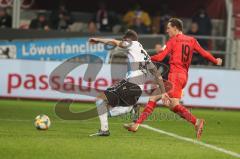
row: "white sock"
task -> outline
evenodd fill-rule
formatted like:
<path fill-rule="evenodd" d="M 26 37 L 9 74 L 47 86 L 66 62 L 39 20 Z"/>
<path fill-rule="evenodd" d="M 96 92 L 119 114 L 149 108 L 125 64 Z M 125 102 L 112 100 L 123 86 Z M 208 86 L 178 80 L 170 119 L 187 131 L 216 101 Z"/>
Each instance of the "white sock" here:
<path fill-rule="evenodd" d="M 105 131 L 109 130 L 108 123 L 108 115 L 107 106 L 106 102 L 102 99 L 97 99 L 96 102 L 97 109 L 100 121 L 101 126 L 101 130 L 104 131 Z"/>
<path fill-rule="evenodd" d="M 128 113 L 132 110 L 133 106 L 126 107 L 118 106 L 119 107 L 115 107 L 111 108 L 109 112 L 110 116 L 114 117 L 117 116 L 122 115 Z"/>

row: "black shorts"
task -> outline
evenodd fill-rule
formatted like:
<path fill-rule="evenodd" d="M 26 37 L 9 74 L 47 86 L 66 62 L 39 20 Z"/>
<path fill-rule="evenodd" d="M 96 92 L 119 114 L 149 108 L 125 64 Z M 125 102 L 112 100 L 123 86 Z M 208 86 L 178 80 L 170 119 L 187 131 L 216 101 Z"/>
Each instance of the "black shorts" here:
<path fill-rule="evenodd" d="M 112 106 L 112 107 L 119 106 L 128 106 L 136 104 L 138 100 L 142 93 L 142 91 L 140 87 L 137 84 L 131 83 L 125 80 L 123 80 L 114 85 L 113 86 L 108 88 L 104 93 L 106 96 L 108 100 L 108 104 Z"/>

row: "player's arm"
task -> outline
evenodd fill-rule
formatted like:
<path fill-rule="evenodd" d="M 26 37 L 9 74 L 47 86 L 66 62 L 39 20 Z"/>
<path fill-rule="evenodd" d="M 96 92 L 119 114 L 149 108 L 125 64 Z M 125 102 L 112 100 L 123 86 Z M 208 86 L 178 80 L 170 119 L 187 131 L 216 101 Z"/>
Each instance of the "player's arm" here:
<path fill-rule="evenodd" d="M 216 58 L 210 53 L 201 47 L 197 41 L 196 39 L 195 41 L 194 50 L 197 52 L 203 57 L 208 60 L 217 65 L 222 65 L 222 59 L 220 58 Z"/>
<path fill-rule="evenodd" d="M 162 97 L 163 104 L 168 104 L 170 102 L 170 98 L 167 93 L 165 89 L 164 82 L 162 77 L 160 71 L 158 71 L 155 65 L 151 62 L 149 62 L 148 65 L 148 69 L 153 76 L 155 77 L 155 81 L 156 81 L 159 87 L 160 91 L 161 92 L 157 91 L 157 94 L 153 94 L 155 95 L 160 95 L 161 93 Z"/>
<path fill-rule="evenodd" d="M 124 45 L 122 41 L 114 39 L 110 39 L 100 38 L 90 38 L 89 41 L 92 45 L 93 44 L 101 43 L 109 45 L 116 46 L 123 48 L 124 48 Z"/>
<path fill-rule="evenodd" d="M 160 51 L 156 54 L 157 55 L 151 56 L 151 60 L 153 61 L 157 61 L 155 62 L 160 61 L 161 61 L 170 53 L 172 48 L 171 47 L 171 41 L 170 41 L 165 45 L 163 46 L 162 50 L 158 50 Z"/>
<path fill-rule="evenodd" d="M 155 80 L 157 83 L 161 92 L 161 94 L 165 94 L 166 95 L 167 93 L 165 89 L 164 82 L 162 77 L 160 71 L 158 71 L 157 67 L 151 62 L 149 62 L 147 66 L 147 67 L 149 71 L 155 78 Z"/>
<path fill-rule="evenodd" d="M 156 81 L 159 86 L 160 89 L 162 93 L 166 93 L 166 91 L 164 85 L 163 79 L 160 72 L 158 71 L 155 65 L 151 62 L 148 64 L 148 69 L 150 73 L 154 76 Z"/>

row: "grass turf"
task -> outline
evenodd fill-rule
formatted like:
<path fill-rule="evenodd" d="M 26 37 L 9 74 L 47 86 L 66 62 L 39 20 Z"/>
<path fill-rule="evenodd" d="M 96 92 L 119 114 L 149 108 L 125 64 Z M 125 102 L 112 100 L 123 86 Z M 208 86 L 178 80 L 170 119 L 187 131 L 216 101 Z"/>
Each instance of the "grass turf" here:
<path fill-rule="evenodd" d="M 33 101 L 11 100 L 0 100 L 0 154 L 1 158 L 8 159 L 58 159 L 97 159 L 102 158 L 106 159 L 135 158 L 139 159 L 170 158 L 196 159 L 209 158 L 235 158 L 233 157 L 201 146 L 186 142 L 142 128 L 136 133 L 130 133 L 122 128 L 122 124 L 131 121 L 125 116 L 109 119 L 111 133 L 111 137 L 89 137 L 88 135 L 97 131 L 99 124 L 98 118 L 84 121 L 67 121 L 59 119 L 54 112 L 54 102 Z M 191 111 L 197 116 L 205 118 L 207 124 L 202 137 L 202 141 L 229 150 L 240 153 L 240 111 L 234 111 L 206 110 L 194 109 Z M 191 138 L 195 138 L 195 134 L 193 126 L 176 116 L 168 110 L 163 108 L 157 109 L 150 120 L 144 123 L 157 128 L 183 136 Z M 52 124 L 49 130 L 45 131 L 39 131 L 34 128 L 33 123 L 34 117 L 40 114 L 46 114 L 50 117 Z M 86 110 L 95 106 L 92 104 L 78 104 L 71 105 L 72 110 L 77 111 Z"/>

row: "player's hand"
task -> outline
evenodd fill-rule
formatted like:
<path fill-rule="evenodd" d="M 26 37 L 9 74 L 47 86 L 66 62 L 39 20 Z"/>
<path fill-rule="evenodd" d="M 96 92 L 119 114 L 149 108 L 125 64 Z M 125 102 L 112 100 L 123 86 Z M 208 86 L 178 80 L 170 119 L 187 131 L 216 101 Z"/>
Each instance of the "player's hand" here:
<path fill-rule="evenodd" d="M 220 66 L 222 65 L 222 59 L 220 58 L 215 59 L 217 60 L 217 65 Z"/>
<path fill-rule="evenodd" d="M 90 44 L 95 44 L 99 43 L 99 42 L 98 38 L 90 38 L 89 41 Z"/>
<path fill-rule="evenodd" d="M 157 53 L 162 51 L 163 49 L 162 50 L 162 45 L 158 44 L 156 44 L 155 47 L 155 52 Z"/>
<path fill-rule="evenodd" d="M 164 50 L 166 47 L 166 45 L 163 46 L 159 44 L 156 44 L 155 47 L 156 54 L 157 53 L 164 51 Z"/>
<path fill-rule="evenodd" d="M 164 105 L 169 105 L 170 103 L 170 98 L 167 93 L 163 93 L 162 96 L 162 101 Z"/>

